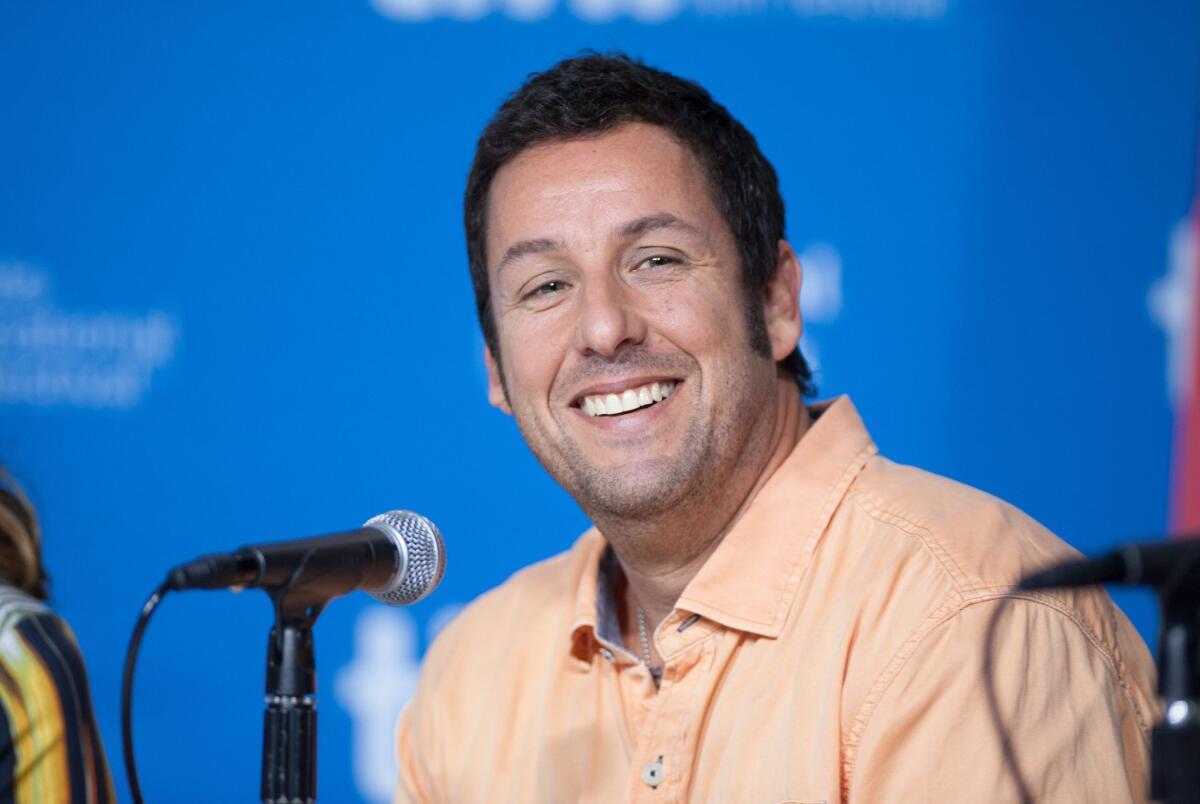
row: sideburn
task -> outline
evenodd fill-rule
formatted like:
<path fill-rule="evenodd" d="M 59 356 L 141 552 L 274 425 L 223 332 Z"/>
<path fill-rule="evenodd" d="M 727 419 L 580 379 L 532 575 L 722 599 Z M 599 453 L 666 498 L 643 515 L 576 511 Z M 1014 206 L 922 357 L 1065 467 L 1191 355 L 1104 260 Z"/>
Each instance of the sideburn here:
<path fill-rule="evenodd" d="M 749 341 L 749 345 L 754 353 L 769 360 L 772 358 L 772 349 L 765 321 L 765 315 L 760 301 L 753 298 L 756 294 L 752 291 L 748 291 L 745 307 L 745 315 Z"/>

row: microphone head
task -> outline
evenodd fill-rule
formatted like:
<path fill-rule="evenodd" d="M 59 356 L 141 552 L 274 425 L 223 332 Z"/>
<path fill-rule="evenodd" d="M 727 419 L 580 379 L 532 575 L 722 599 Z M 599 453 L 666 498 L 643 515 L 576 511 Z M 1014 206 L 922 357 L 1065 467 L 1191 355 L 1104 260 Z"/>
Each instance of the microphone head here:
<path fill-rule="evenodd" d="M 412 604 L 426 597 L 441 581 L 446 567 L 446 556 L 443 538 L 437 527 L 427 518 L 411 511 L 395 510 L 373 517 L 364 524 L 385 534 L 396 544 L 399 554 L 397 570 L 385 586 L 368 592 L 384 604 L 399 606 Z"/>

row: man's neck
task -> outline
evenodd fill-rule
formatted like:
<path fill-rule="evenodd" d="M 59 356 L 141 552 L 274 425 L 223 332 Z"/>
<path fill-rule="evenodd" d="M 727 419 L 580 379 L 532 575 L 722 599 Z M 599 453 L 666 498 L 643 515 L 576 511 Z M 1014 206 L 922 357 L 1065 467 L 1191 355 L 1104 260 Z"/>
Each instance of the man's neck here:
<path fill-rule="evenodd" d="M 771 428 L 763 445 L 742 465 L 743 475 L 722 486 L 723 493 L 672 512 L 653 523 L 641 522 L 636 539 L 623 537 L 622 533 L 610 533 L 605 523 L 599 523 L 620 561 L 626 581 L 619 603 L 623 632 L 627 635 L 639 633 L 635 607 L 641 606 L 651 630 L 667 616 L 684 590 L 777 469 L 786 460 L 810 425 L 811 419 L 794 382 L 790 378 L 781 376 L 776 387 Z M 673 545 L 673 549 L 666 554 L 628 549 L 631 544 L 654 545 Z"/>

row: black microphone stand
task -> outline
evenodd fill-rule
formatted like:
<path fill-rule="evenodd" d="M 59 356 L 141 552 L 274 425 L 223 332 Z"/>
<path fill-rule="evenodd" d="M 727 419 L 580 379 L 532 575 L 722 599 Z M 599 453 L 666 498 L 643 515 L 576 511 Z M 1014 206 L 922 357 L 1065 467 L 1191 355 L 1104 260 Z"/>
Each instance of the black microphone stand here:
<path fill-rule="evenodd" d="M 1162 616 L 1159 643 L 1159 691 L 1165 706 L 1163 721 L 1153 729 L 1151 748 L 1151 798 L 1163 804 L 1200 804 L 1200 565 L 1187 566 L 1185 562 L 1169 583 L 1159 589 Z"/>
<path fill-rule="evenodd" d="M 316 801 L 317 781 L 316 773 L 317 745 L 316 679 L 312 627 L 327 601 L 321 595 L 295 587 L 294 581 L 299 578 L 304 568 L 302 563 L 287 584 L 267 590 L 274 604 L 275 618 L 268 642 L 261 784 L 261 801 L 265 804 L 311 804 Z"/>

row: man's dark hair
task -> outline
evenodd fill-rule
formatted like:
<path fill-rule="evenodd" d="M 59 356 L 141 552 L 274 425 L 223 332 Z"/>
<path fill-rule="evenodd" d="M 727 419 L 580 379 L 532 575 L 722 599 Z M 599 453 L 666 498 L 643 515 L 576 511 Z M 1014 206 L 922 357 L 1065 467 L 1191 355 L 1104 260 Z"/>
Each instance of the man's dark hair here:
<path fill-rule="evenodd" d="M 716 204 L 730 229 L 739 250 L 752 348 L 768 356 L 770 352 L 761 304 L 762 292 L 777 266 L 779 240 L 784 238 L 784 206 L 774 169 L 760 151 L 752 134 L 696 83 L 647 66 L 624 55 L 590 54 L 562 61 L 545 72 L 534 74 L 503 103 L 480 137 L 465 191 L 464 214 L 469 264 L 480 322 L 488 348 L 500 360 L 486 264 L 486 231 L 489 191 L 496 173 L 520 152 L 544 142 L 600 135 L 630 122 L 661 126 L 690 148 L 704 169 Z M 782 362 L 806 394 L 812 395 L 811 372 L 798 348 Z"/>

